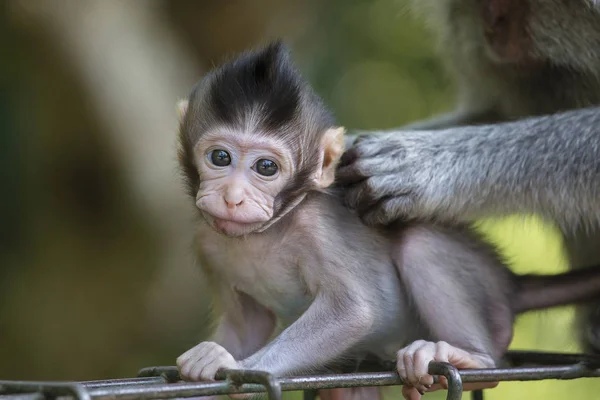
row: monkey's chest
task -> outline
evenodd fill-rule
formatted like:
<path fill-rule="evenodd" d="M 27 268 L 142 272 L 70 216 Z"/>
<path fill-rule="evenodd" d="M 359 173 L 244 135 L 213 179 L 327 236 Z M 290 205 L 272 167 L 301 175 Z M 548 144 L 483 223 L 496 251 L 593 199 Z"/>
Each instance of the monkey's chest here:
<path fill-rule="evenodd" d="M 279 268 L 265 270 L 263 265 L 249 262 L 244 265 L 243 270 L 230 277 L 230 283 L 236 289 L 249 295 L 261 304 L 273 312 L 283 324 L 287 326 L 301 316 L 311 304 L 313 297 L 306 291 L 300 281 L 294 266 L 281 263 L 271 263 L 269 264 L 274 267 L 279 264 Z"/>
<path fill-rule="evenodd" d="M 277 246 L 266 246 L 260 242 L 251 240 L 237 241 L 222 240 L 220 237 L 205 241 L 199 245 L 203 261 L 220 279 L 225 281 L 228 286 L 245 293 L 270 310 L 285 324 L 291 323 L 306 311 L 313 299 L 304 286 L 300 277 L 297 260 L 292 251 L 287 250 Z"/>

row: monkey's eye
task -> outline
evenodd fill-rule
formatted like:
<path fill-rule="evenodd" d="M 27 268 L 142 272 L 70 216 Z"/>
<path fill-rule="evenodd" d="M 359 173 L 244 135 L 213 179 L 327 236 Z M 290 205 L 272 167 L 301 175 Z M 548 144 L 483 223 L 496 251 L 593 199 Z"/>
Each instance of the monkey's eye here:
<path fill-rule="evenodd" d="M 261 159 L 256 162 L 255 167 L 256 172 L 260 174 L 260 175 L 267 176 L 267 177 L 272 176 L 276 174 L 278 170 L 278 167 L 276 163 L 270 160 L 266 159 Z"/>
<path fill-rule="evenodd" d="M 217 166 L 221 167 L 228 166 L 231 162 L 231 158 L 229 153 L 223 150 L 217 149 L 218 150 L 213 150 L 210 154 L 210 158 L 212 163 Z"/>

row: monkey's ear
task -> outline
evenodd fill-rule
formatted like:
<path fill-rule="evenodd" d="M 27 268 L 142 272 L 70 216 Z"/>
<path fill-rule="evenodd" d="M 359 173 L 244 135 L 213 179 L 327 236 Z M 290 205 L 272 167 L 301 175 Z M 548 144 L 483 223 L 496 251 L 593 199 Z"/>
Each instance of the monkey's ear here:
<path fill-rule="evenodd" d="M 335 127 L 327 130 L 322 138 L 320 147 L 321 151 L 321 164 L 318 169 L 315 178 L 316 185 L 320 188 L 325 188 L 331 185 L 335 179 L 335 173 L 336 167 L 344 150 L 345 140 L 345 128 L 341 127 Z"/>
<path fill-rule="evenodd" d="M 177 109 L 179 121 L 181 122 L 184 118 L 187 112 L 188 106 L 189 103 L 187 99 L 182 99 L 177 102 Z"/>

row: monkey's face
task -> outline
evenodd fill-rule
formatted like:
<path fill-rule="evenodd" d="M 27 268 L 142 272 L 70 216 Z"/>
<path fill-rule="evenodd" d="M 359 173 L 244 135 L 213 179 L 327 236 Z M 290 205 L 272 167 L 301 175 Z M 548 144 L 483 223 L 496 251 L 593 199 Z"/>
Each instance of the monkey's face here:
<path fill-rule="evenodd" d="M 223 130 L 217 130 L 203 135 L 194 148 L 194 156 L 200 179 L 200 184 L 196 199 L 196 205 L 209 225 L 222 234 L 234 237 L 249 234 L 260 228 L 273 217 L 275 198 L 294 174 L 292 158 L 288 148 L 274 138 L 251 133 L 242 133 Z"/>

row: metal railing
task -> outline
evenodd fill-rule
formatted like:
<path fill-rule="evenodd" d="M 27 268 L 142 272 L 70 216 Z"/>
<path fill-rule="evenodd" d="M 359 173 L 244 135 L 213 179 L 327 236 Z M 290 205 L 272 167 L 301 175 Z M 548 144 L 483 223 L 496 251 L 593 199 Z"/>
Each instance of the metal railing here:
<path fill-rule="evenodd" d="M 322 389 L 373 386 L 388 386 L 403 385 L 403 381 L 394 370 L 393 363 L 379 364 L 379 371 L 286 377 L 278 378 L 266 372 L 249 370 L 228 370 L 222 372 L 216 381 L 193 383 L 180 381 L 176 367 L 151 367 L 140 370 L 136 378 L 73 382 L 0 381 L 0 400 L 39 400 L 66 397 L 78 400 L 132 400 L 167 399 L 243 393 L 266 393 L 268 400 L 281 400 L 283 391 L 304 391 L 304 400 L 316 399 L 317 390 Z M 450 364 L 441 362 L 430 362 L 429 371 L 435 378 L 435 382 L 439 381 L 438 376 L 444 376 L 448 379 L 447 400 L 461 400 L 463 393 L 463 383 L 517 381 L 536 381 L 550 379 L 571 379 L 600 377 L 600 356 L 590 355 L 535 352 L 511 351 L 506 356 L 508 367 L 504 368 L 458 370 Z M 471 391 L 473 400 L 483 400 L 483 390 Z"/>

